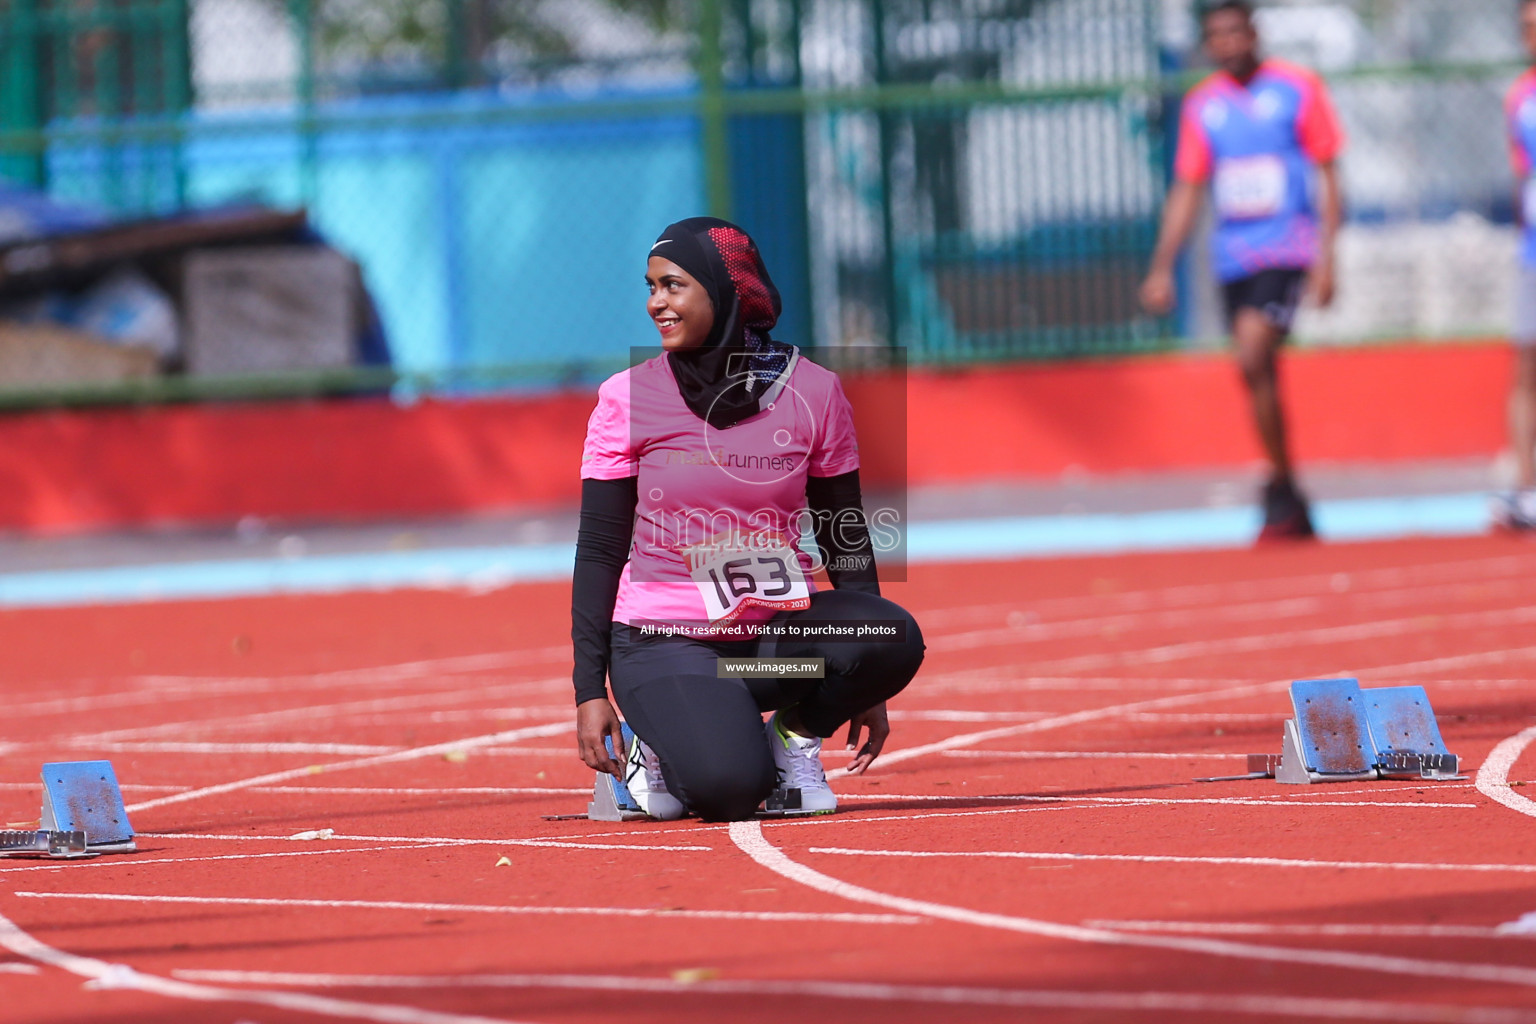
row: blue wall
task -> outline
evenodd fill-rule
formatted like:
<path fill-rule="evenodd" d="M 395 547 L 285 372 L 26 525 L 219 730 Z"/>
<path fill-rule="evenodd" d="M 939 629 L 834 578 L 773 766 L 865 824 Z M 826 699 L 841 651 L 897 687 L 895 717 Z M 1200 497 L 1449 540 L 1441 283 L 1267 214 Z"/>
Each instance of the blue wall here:
<path fill-rule="evenodd" d="M 430 373 L 523 364 L 568 364 L 585 360 L 623 361 L 631 346 L 656 344 L 643 310 L 645 253 L 668 222 L 705 211 L 698 124 L 693 116 L 631 115 L 605 120 L 565 118 L 502 124 L 492 120 L 510 101 L 494 95 L 459 94 L 358 101 L 323 111 L 345 119 L 307 144 L 291 112 L 197 117 L 188 122 L 180 162 L 185 201 L 196 206 L 254 199 L 278 206 L 308 205 L 312 222 L 330 241 L 359 260 L 380 308 L 398 367 Z M 55 197 L 130 213 L 152 213 L 176 207 L 176 153 L 169 145 L 106 148 L 99 143 L 80 143 L 77 124 L 49 150 L 50 191 Z M 561 371 L 552 368 L 523 378 L 535 386 L 560 379 Z M 528 106 L 571 104 L 563 99 L 517 101 Z"/>

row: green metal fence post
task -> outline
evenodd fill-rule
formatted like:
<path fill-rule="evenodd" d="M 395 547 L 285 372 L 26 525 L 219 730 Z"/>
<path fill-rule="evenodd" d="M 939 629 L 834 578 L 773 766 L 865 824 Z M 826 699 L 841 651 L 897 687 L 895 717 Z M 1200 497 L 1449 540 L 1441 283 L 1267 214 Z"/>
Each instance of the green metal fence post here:
<path fill-rule="evenodd" d="M 888 347 L 900 345 L 900 309 L 893 206 L 891 165 L 895 143 L 893 118 L 889 110 L 883 106 L 877 112 L 880 185 L 880 223 L 884 259 L 883 276 Z M 888 85 L 885 12 L 881 0 L 871 0 L 874 36 L 873 44 L 876 82 L 877 89 Z"/>
<path fill-rule="evenodd" d="M 3 35 L 0 40 L 0 57 L 3 61 L 3 72 L 0 76 L 0 127 L 11 132 L 38 132 L 43 121 L 38 78 L 41 59 L 36 0 L 12 0 Z M 44 186 L 46 173 L 41 142 L 30 142 L 17 147 L 18 151 L 6 152 L 0 167 L 8 179 L 37 188 Z"/>
<path fill-rule="evenodd" d="M 300 168 L 300 191 L 302 202 L 312 208 L 318 198 L 317 135 L 315 120 L 316 77 L 315 72 L 315 10 L 313 0 L 288 0 L 288 9 L 299 43 L 299 72 L 297 87 L 300 114 L 299 129 L 302 141 L 302 152 Z"/>
<path fill-rule="evenodd" d="M 192 104 L 192 87 L 190 57 L 190 6 L 187 0 L 170 0 L 163 9 L 164 19 L 161 29 L 164 41 L 163 98 L 164 112 L 174 125 L 171 152 L 173 167 L 173 201 L 178 208 L 185 205 L 187 188 L 184 146 L 184 119 Z"/>
<path fill-rule="evenodd" d="M 447 6 L 447 19 L 446 48 L 444 73 L 447 87 L 454 90 L 464 89 L 470 83 L 467 61 L 469 46 L 469 31 L 466 15 L 466 0 L 442 0 Z"/>
<path fill-rule="evenodd" d="M 725 56 L 722 37 L 723 25 L 722 0 L 701 0 L 699 12 L 699 45 L 697 57 L 700 88 L 699 110 L 704 168 L 706 202 L 711 215 L 726 219 L 731 217 L 731 177 L 727 109 L 725 93 Z"/>

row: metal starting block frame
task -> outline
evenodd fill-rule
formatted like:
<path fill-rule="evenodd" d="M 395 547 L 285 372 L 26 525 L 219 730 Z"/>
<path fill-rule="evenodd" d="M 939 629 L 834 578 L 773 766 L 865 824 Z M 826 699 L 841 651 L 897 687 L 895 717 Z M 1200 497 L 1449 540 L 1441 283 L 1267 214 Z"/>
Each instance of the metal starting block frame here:
<path fill-rule="evenodd" d="M 625 781 L 603 772 L 598 772 L 595 779 L 593 797 L 588 807 L 586 816 L 589 820 L 615 822 L 645 820 L 648 816 L 631 795 Z M 604 745 L 610 755 L 622 765 L 626 763 L 627 753 L 633 741 L 633 732 L 627 724 L 621 724 L 621 731 L 626 754 L 615 754 L 610 736 L 604 736 Z"/>
<path fill-rule="evenodd" d="M 94 853 L 129 852 L 136 850 L 133 833 L 115 773 L 110 761 L 48 762 L 42 766 L 43 798 L 38 834 L 48 833 L 79 834 L 85 842 L 86 849 Z"/>
<path fill-rule="evenodd" d="M 1280 755 L 1248 755 L 1249 777 L 1271 777 L 1288 784 L 1404 778 L 1438 781 L 1461 779 L 1458 757 L 1447 751 L 1423 686 L 1382 687 L 1365 690 L 1353 678 L 1297 681 L 1290 688 L 1294 717 L 1285 721 Z"/>
<path fill-rule="evenodd" d="M 35 830 L 0 830 L 0 856 L 29 856 L 43 855 L 58 859 L 76 859 L 98 856 L 98 851 L 88 850 L 86 833 L 81 831 Z"/>

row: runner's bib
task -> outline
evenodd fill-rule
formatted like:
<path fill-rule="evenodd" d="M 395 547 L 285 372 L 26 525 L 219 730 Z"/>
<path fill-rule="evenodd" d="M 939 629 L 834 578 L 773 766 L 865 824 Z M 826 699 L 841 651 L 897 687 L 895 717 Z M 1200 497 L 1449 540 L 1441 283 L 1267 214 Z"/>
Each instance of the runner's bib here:
<path fill-rule="evenodd" d="M 810 607 L 810 590 L 795 550 L 777 534 L 719 535 L 703 544 L 684 549 L 683 554 L 691 576 L 701 595 L 710 624 L 716 626 L 730 624 L 751 606 L 777 610 L 801 610 Z"/>
<path fill-rule="evenodd" d="M 1218 161 L 1214 185 L 1215 206 L 1220 217 L 1227 220 L 1252 220 L 1276 216 L 1284 210 L 1287 191 L 1287 174 L 1285 164 L 1279 157 L 1268 154 L 1228 158 Z"/>

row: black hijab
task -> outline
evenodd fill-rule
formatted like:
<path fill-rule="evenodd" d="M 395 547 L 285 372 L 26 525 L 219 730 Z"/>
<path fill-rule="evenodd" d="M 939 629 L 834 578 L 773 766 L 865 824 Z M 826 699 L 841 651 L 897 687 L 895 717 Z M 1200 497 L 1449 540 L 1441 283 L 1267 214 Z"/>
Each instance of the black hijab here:
<path fill-rule="evenodd" d="M 649 253 L 672 261 L 697 280 L 708 292 L 714 312 L 714 324 L 702 347 L 666 353 L 683 400 L 694 413 L 717 429 L 726 429 L 758 413 L 760 398 L 787 368 L 793 347 L 769 337 L 783 306 L 754 242 L 741 228 L 718 218 L 694 217 L 668 225 Z"/>

